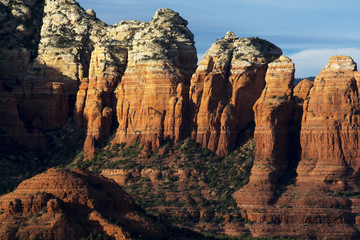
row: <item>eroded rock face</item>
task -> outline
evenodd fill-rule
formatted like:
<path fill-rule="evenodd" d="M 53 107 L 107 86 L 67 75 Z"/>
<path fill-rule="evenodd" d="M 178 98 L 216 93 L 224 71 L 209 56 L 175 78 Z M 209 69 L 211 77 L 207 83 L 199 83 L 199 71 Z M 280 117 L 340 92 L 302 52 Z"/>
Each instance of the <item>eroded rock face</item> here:
<path fill-rule="evenodd" d="M 18 82 L 23 80 L 31 62 L 37 55 L 37 49 L 40 39 L 40 32 L 42 24 L 42 20 L 44 5 L 41 1 L 32 0 L 24 1 L 19 1 L 9 0 L 9 1 L 0 1 L 0 33 L 1 37 L 0 60 L 0 75 L 4 85 L 8 88 L 14 87 Z"/>
<path fill-rule="evenodd" d="M 197 57 L 192 34 L 187 28 L 187 22 L 176 13 L 169 9 L 160 9 L 149 23 L 137 21 L 124 21 L 113 26 L 108 26 L 96 18 L 96 13 L 92 10 L 86 11 L 80 7 L 76 1 L 20 1 L 14 5 L 13 0 L 1 3 L 0 11 L 2 30 L 6 36 L 1 53 L 4 57 L 0 69 L 3 83 L 16 94 L 20 116 L 28 129 L 46 130 L 61 127 L 68 118 L 75 105 L 75 118 L 79 125 L 88 125 L 88 131 L 85 147 L 87 159 L 93 156 L 96 144 L 108 136 L 116 113 L 116 105 L 118 105 L 118 119 L 120 127 L 114 142 L 132 142 L 140 140 L 142 146 L 157 148 L 161 140 L 168 138 L 177 141 L 182 137 L 186 117 L 184 113 L 188 105 L 188 91 L 190 78 L 196 67 Z M 31 23 L 37 28 L 28 28 L 19 23 Z M 125 76 L 116 94 L 114 92 L 125 72 Z M 61 105 L 58 101 L 60 92 L 63 92 Z M 115 94 L 120 101 L 115 101 Z M 55 85 L 60 87 L 54 90 Z"/>
<path fill-rule="evenodd" d="M 140 140 L 140 145 L 148 149 L 155 149 L 159 147 L 162 140 L 167 138 L 176 142 L 182 137 L 186 116 L 185 110 L 188 105 L 188 89 L 191 75 L 195 69 L 197 60 L 192 33 L 186 27 L 187 21 L 171 10 L 167 9 L 160 9 L 149 23 L 136 22 L 122 23 L 128 26 L 135 32 L 128 55 L 128 64 L 124 75 L 117 89 L 117 117 L 119 126 L 113 143 L 125 143 L 132 144 Z"/>
<path fill-rule="evenodd" d="M 254 135 L 254 139 L 256 143 L 254 164 L 252 168 L 249 184 L 242 189 L 236 192 L 234 196 L 240 206 L 252 204 L 261 205 L 271 204 L 271 201 L 274 196 L 274 191 L 280 177 L 283 176 L 288 165 L 289 150 L 289 133 L 291 130 L 291 120 L 294 107 L 294 103 L 291 99 L 293 94 L 293 83 L 295 70 L 294 65 L 289 58 L 282 56 L 270 64 L 266 76 L 266 86 L 261 96 L 254 105 L 255 121 L 256 125 Z"/>
<path fill-rule="evenodd" d="M 98 175 L 90 174 L 79 170 L 57 169 L 51 169 L 45 172 L 21 183 L 15 192 L 0 197 L 0 223 L 0 239 L 12 239 L 12 235 L 19 239 L 79 239 L 87 236 L 94 231 L 102 232 L 115 239 L 131 239 L 139 234 L 149 239 L 159 239 L 167 237 L 167 229 L 138 210 L 133 199 L 114 182 Z"/>
<path fill-rule="evenodd" d="M 357 154 L 359 133 L 357 129 L 359 104 L 357 83 L 358 75 L 354 61 L 350 57 L 342 56 L 334 56 L 316 78 L 314 84 L 307 80 L 303 80 L 294 90 L 294 102 L 297 102 L 292 114 L 288 111 L 282 111 L 281 119 L 277 119 L 274 124 L 272 136 L 278 136 L 282 131 L 276 129 L 276 125 L 286 127 L 286 124 L 280 124 L 284 119 L 293 124 L 293 128 L 289 129 L 287 134 L 293 134 L 291 129 L 296 130 L 297 134 L 287 139 L 298 139 L 300 145 L 291 149 L 298 149 L 298 154 L 291 154 L 284 158 L 280 155 L 271 155 L 278 150 L 275 144 L 271 146 L 260 145 L 264 136 L 259 135 L 259 126 L 260 122 L 256 122 L 255 138 L 256 142 L 256 156 L 249 184 L 234 194 L 237 204 L 244 210 L 242 215 L 255 223 L 248 226 L 253 236 L 291 236 L 309 238 L 313 237 L 333 239 L 357 239 L 359 235 L 358 224 L 359 200 L 352 196 L 357 196 L 358 170 L 359 163 Z M 268 153 L 268 162 L 257 160 Z M 286 173 L 279 174 L 286 168 Z M 282 150 L 286 149 L 285 143 Z M 271 68 L 270 64 L 268 74 Z"/>
<path fill-rule="evenodd" d="M 127 57 L 127 50 L 120 47 L 115 51 L 110 51 L 109 47 L 105 47 L 97 45 L 92 53 L 91 57 L 89 73 L 89 78 L 84 78 L 79 88 L 75 109 L 75 119 L 79 125 L 87 125 L 87 136 L 84 145 L 84 156 L 86 159 L 90 159 L 94 156 L 96 143 L 103 140 L 109 136 L 113 118 L 113 110 L 116 104 L 113 100 L 113 93 L 119 82 L 125 69 Z"/>
<path fill-rule="evenodd" d="M 358 128 L 359 122 L 359 104 L 356 63 L 350 57 L 342 56 L 335 56 L 330 58 L 329 62 L 315 79 L 314 86 L 310 91 L 309 98 L 304 104 L 304 114 L 302 119 L 301 134 L 301 144 L 302 148 L 301 159 L 298 169 L 298 182 L 315 182 L 318 184 L 325 183 L 329 186 L 336 188 L 342 188 L 349 184 L 353 185 L 360 166 L 359 144 L 359 140 L 360 133 Z"/>
<path fill-rule="evenodd" d="M 7 91 L 16 96 L 15 102 L 18 107 L 19 117 L 23 121 L 28 132 L 47 130 L 62 127 L 69 117 L 69 111 L 73 109 L 74 101 L 78 88 L 78 83 L 84 75 L 88 75 L 90 56 L 89 52 L 93 48 L 89 37 L 95 29 L 101 29 L 106 25 L 88 14 L 74 1 L 64 1 L 36 0 L 18 1 L 10 0 L 0 2 L 0 21 L 2 33 L 0 55 L 0 77 Z M 8 132 L 8 138 L 16 134 Z M 27 144 L 23 143 L 31 148 L 34 144 Z M 98 37 L 103 35 L 99 32 Z"/>
<path fill-rule="evenodd" d="M 221 156 L 227 155 L 234 147 L 237 138 L 239 134 L 254 118 L 252 108 L 257 99 L 259 98 L 265 85 L 265 74 L 267 69 L 267 65 L 271 60 L 280 56 L 282 52 L 278 47 L 264 40 L 253 38 L 244 38 L 240 39 L 231 32 L 228 32 L 225 37 L 214 43 L 204 56 L 196 72 L 191 78 L 190 96 L 193 118 L 193 124 L 192 137 L 204 147 L 211 149 Z"/>
<path fill-rule="evenodd" d="M 293 95 L 299 99 L 299 103 L 303 102 L 309 95 L 311 89 L 314 85 L 314 83 L 308 79 L 304 79 L 301 81 L 295 86 Z"/>

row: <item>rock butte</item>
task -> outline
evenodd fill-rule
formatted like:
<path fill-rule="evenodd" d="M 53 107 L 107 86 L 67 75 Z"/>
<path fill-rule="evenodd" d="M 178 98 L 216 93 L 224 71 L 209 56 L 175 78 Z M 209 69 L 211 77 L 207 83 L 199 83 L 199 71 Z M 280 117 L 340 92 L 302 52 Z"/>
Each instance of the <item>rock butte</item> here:
<path fill-rule="evenodd" d="M 153 151 L 166 141 L 177 142 L 190 136 L 200 145 L 213 151 L 220 156 L 226 156 L 254 131 L 255 159 L 249 183 L 233 195 L 244 218 L 254 222 L 247 226 L 253 236 L 289 236 L 349 239 L 359 237 L 360 201 L 350 195 L 358 192 L 360 159 L 359 154 L 359 94 L 360 74 L 354 61 L 348 56 L 333 56 L 314 81 L 304 80 L 293 87 L 295 65 L 274 45 L 259 38 L 240 38 L 230 31 L 210 47 L 197 68 L 197 58 L 193 35 L 187 27 L 188 22 L 171 9 L 159 9 L 150 22 L 125 21 L 109 26 L 97 19 L 94 10 L 85 11 L 73 0 L 45 0 L 43 5 L 37 0 L 15 1 L 1 0 L 0 5 L 1 44 L 0 53 L 0 122 L 1 144 L 17 143 L 32 148 L 39 148 L 45 153 L 49 148 L 44 132 L 61 128 L 72 116 L 79 126 L 86 126 L 87 133 L 84 145 L 84 156 L 87 161 L 95 156 L 97 147 L 114 132 L 112 144 L 125 143 L 129 145 L 139 142 L 144 151 Z M 67 197 L 50 191 L 38 196 L 31 191 L 23 200 L 17 191 L 0 199 L 6 212 L 0 217 L 6 219 L 22 211 L 25 218 L 39 212 L 39 208 L 47 207 L 48 214 L 40 220 L 51 224 L 46 228 L 21 228 L 11 231 L 1 227 L 1 237 L 16 234 L 22 239 L 39 234 L 59 234 L 59 229 L 71 238 L 77 236 L 77 228 L 69 225 L 57 209 L 68 204 Z M 99 214 L 88 211 L 86 221 L 95 221 L 107 234 L 126 239 L 129 233 L 126 227 L 110 228 L 100 209 Z M 41 179 L 44 174 L 24 182 L 19 188 L 30 186 L 29 191 L 47 188 Z M 77 172 L 67 173 L 51 170 L 49 174 L 61 179 L 75 175 L 90 178 L 96 177 Z M 76 203 L 95 210 L 94 200 L 85 192 L 83 198 L 90 200 Z M 145 174 L 154 179 L 159 174 L 154 171 Z M 12 229 L 14 221 L 6 220 L 8 229 Z M 50 223 L 50 215 L 58 220 Z"/>

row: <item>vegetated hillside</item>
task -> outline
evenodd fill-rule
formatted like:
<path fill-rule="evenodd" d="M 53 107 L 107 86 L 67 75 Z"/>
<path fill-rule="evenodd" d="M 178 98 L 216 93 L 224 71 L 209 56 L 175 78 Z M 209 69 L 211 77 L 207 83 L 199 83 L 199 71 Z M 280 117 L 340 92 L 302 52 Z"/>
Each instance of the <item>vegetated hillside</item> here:
<path fill-rule="evenodd" d="M 61 128 L 42 132 L 47 137 L 49 152 L 43 152 L 39 150 L 30 149 L 17 143 L 0 143 L 0 166 L 2 173 L 0 176 L 0 195 L 11 191 L 17 187 L 21 182 L 52 167 L 70 164 L 77 155 L 81 153 L 85 137 L 86 129 L 82 127 L 79 128 L 73 120 L 74 119 L 69 119 L 67 123 Z"/>
<path fill-rule="evenodd" d="M 146 215 L 134 202 L 130 195 L 123 191 L 119 185 L 114 182 L 99 175 L 89 173 L 78 169 L 72 170 L 65 168 L 50 169 L 21 183 L 15 191 L 0 197 L 0 239 L 78 239 L 91 235 L 94 231 L 109 237 L 106 239 L 136 239 L 141 236 L 146 239 L 168 239 L 172 233 L 167 228 Z"/>
<path fill-rule="evenodd" d="M 253 159 L 254 142 L 250 139 L 241 143 L 240 147 L 227 157 L 223 158 L 217 156 L 212 152 L 196 143 L 189 138 L 176 144 L 168 142 L 152 153 L 148 153 L 139 147 L 139 142 L 126 148 L 124 144 L 107 145 L 97 151 L 97 156 L 90 161 L 84 161 L 77 159 L 75 166 L 98 172 L 107 177 L 113 179 L 132 195 L 137 203 L 145 209 L 147 213 L 157 217 L 163 222 L 203 232 L 234 235 L 244 235 L 249 234 L 244 225 L 244 220 L 240 215 L 232 194 L 247 183 Z"/>

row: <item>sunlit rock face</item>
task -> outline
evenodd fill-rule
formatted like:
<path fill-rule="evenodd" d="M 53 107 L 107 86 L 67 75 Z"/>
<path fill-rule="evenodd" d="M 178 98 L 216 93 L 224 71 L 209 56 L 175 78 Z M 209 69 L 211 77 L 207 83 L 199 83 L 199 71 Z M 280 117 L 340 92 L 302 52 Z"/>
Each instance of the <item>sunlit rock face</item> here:
<path fill-rule="evenodd" d="M 358 74 L 356 64 L 350 57 L 344 56 L 335 56 L 330 58 L 328 63 L 315 79 L 314 86 L 311 90 L 307 100 L 305 100 L 301 129 L 301 147 L 302 145 L 301 160 L 298 169 L 298 181 L 322 183 L 327 183 L 335 187 L 344 187 L 348 184 L 355 184 L 354 178 L 358 174 L 360 163 L 359 146 L 359 123 L 360 111 L 358 91 Z"/>
<path fill-rule="evenodd" d="M 268 65 L 268 63 L 280 56 L 282 53 L 280 49 L 274 45 L 264 40 L 256 38 L 243 38 L 239 39 L 234 33 L 228 32 L 225 37 L 214 43 L 204 56 L 191 80 L 190 93 L 190 103 L 193 115 L 192 120 L 192 137 L 203 146 L 215 151 L 218 155 L 223 156 L 228 155 L 234 147 L 239 135 L 254 119 L 253 105 L 260 96 L 265 86 L 265 76 Z"/>
<path fill-rule="evenodd" d="M 146 215 L 135 203 L 134 199 L 129 195 L 117 184 L 113 181 L 99 175 L 76 169 L 49 169 L 48 171 L 22 182 L 15 191 L 0 197 L 0 222 L 0 239 L 7 239 L 19 239 L 23 240 L 32 239 L 67 239 L 71 240 L 84 238 L 94 231 L 101 232 L 114 239 L 124 240 L 131 239 L 140 234 L 148 239 L 165 239 L 169 232 L 167 228 Z"/>
<path fill-rule="evenodd" d="M 188 92 L 191 74 L 195 71 L 197 58 L 192 34 L 187 28 L 187 21 L 171 10 L 167 9 L 159 9 L 149 23 L 138 22 L 134 23 L 123 23 L 131 28 L 134 35 L 128 55 L 128 61 L 126 70 L 122 79 L 116 90 L 117 102 L 117 118 L 119 126 L 113 143 L 120 143 L 124 142 L 130 144 L 140 141 L 140 145 L 148 149 L 157 149 L 163 139 L 170 139 L 176 142 L 183 137 L 187 119 L 188 97 Z"/>
<path fill-rule="evenodd" d="M 350 57 L 342 56 L 330 57 L 329 62 L 316 78 L 314 83 L 304 79 L 293 89 L 293 96 L 281 101 L 289 106 L 293 104 L 292 112 L 288 107 L 274 113 L 271 118 L 274 122 L 269 133 L 270 138 L 264 143 L 266 136 L 259 133 L 263 125 L 256 115 L 262 96 L 254 106 L 256 126 L 254 137 L 256 142 L 255 159 L 252 170 L 249 184 L 236 192 L 234 197 L 240 208 L 244 210 L 242 215 L 255 223 L 249 226 L 253 236 L 290 236 L 307 238 L 312 237 L 335 239 L 356 239 L 360 237 L 358 232 L 360 205 L 357 197 L 358 191 L 359 159 L 358 155 L 359 141 L 359 106 L 358 89 L 359 73 L 354 62 Z M 282 141 L 280 150 L 271 138 L 275 139 L 283 133 L 287 129 L 287 142 Z M 284 83 L 278 86 L 276 91 L 290 92 L 284 86 L 291 86 Z M 278 104 L 278 100 L 270 100 L 277 102 L 271 104 L 276 111 Z M 285 155 L 280 153 L 296 150 L 296 153 Z M 262 109 L 262 116 L 266 116 L 266 109 Z M 271 74 L 271 63 L 266 75 Z M 278 80 L 282 79 L 274 74 Z M 287 147 L 290 142 L 292 147 Z M 261 132 L 266 133 L 265 128 Z"/>
<path fill-rule="evenodd" d="M 271 201 L 274 196 L 274 191 L 278 181 L 284 174 L 288 165 L 288 159 L 291 149 L 288 148 L 290 142 L 289 135 L 291 128 L 291 119 L 295 104 L 292 100 L 293 90 L 294 71 L 295 71 L 294 65 L 289 58 L 282 56 L 270 64 L 266 74 L 266 86 L 261 96 L 254 105 L 255 121 L 256 125 L 254 135 L 254 139 L 256 143 L 254 164 L 251 171 L 250 181 L 244 188 L 240 190 L 234 195 L 239 205 L 262 205 L 271 204 Z"/>

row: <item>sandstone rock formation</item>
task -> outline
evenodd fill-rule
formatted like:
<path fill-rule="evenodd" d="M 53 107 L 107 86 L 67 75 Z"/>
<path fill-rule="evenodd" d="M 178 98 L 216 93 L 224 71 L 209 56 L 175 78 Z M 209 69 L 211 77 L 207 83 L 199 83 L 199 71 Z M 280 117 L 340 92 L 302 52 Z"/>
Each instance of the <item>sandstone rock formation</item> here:
<path fill-rule="evenodd" d="M 193 121 L 192 137 L 203 146 L 215 151 L 218 155 L 223 156 L 228 154 L 233 149 L 238 136 L 254 118 L 252 108 L 257 99 L 259 98 L 265 85 L 265 75 L 267 68 L 267 64 L 281 55 L 281 50 L 274 45 L 264 40 L 256 38 L 244 38 L 240 39 L 231 32 L 228 32 L 225 37 L 214 43 L 204 56 L 196 72 L 191 79 L 190 98 L 192 107 Z"/>
<path fill-rule="evenodd" d="M 239 38 L 230 32 L 211 46 L 196 69 L 197 58 L 193 35 L 187 27 L 188 22 L 171 9 L 159 9 L 150 22 L 125 21 L 109 26 L 97 19 L 95 11 L 82 9 L 75 0 L 0 0 L 0 144 L 16 143 L 45 151 L 48 147 L 44 133 L 62 127 L 73 113 L 78 126 L 87 126 L 87 135 L 84 145 L 85 160 L 94 157 L 96 147 L 110 135 L 111 130 L 117 129 L 112 145 L 123 143 L 131 145 L 137 142 L 146 150 L 155 150 L 166 140 L 176 142 L 191 135 L 196 142 L 222 156 L 228 155 L 242 137 L 251 134 L 243 132 L 255 121 L 254 139 L 256 143 L 255 158 L 249 183 L 234 194 L 243 216 L 255 224 L 247 225 L 253 236 L 284 236 L 319 237 L 349 239 L 359 237 L 360 216 L 359 183 L 360 157 L 359 153 L 360 76 L 355 63 L 350 57 L 334 56 L 313 82 L 305 79 L 293 88 L 294 64 L 273 44 L 257 38 Z M 46 173 L 25 182 L 13 193 L 0 198 L 0 238 L 56 238 L 77 239 L 96 229 L 118 239 L 127 239 L 137 234 L 153 237 L 162 236 L 164 228 L 137 211 L 132 199 L 113 183 L 105 179 L 79 171 L 50 170 Z M 155 167 L 145 170 L 123 169 L 109 170 L 105 173 L 124 185 L 134 176 L 149 179 L 152 184 L 158 184 L 165 173 Z M 182 169 L 173 174 L 180 184 L 186 185 L 190 177 L 199 178 L 200 170 Z M 176 195 L 168 192 L 164 200 L 191 199 L 179 191 Z M 204 196 L 213 194 L 202 189 Z M 120 226 L 115 226 L 114 220 L 120 221 Z"/>
<path fill-rule="evenodd" d="M 75 1 L 42 1 L 38 0 L 18 1 L 11 0 L 0 2 L 1 28 L 2 33 L 0 55 L 2 56 L 0 62 L 0 77 L 7 91 L 16 96 L 16 102 L 20 118 L 24 122 L 27 132 L 47 130 L 62 127 L 69 117 L 69 111 L 73 109 L 74 101 L 78 87 L 78 83 L 83 75 L 88 74 L 89 48 L 89 41 L 90 30 L 102 28 L 105 24 L 98 21 L 92 16 L 88 15 Z M 31 147 L 35 145 L 36 141 L 31 144 L 26 144 L 27 140 L 21 143 Z M 9 132 L 8 137 L 14 135 Z"/>
<path fill-rule="evenodd" d="M 87 125 L 88 132 L 85 144 L 86 158 L 91 158 L 94 154 L 96 144 L 108 136 L 117 105 L 119 128 L 114 142 L 134 142 L 141 139 L 141 145 L 158 147 L 162 139 L 169 138 L 176 141 L 182 137 L 185 121 L 184 113 L 188 103 L 188 92 L 190 78 L 195 69 L 197 60 L 192 33 L 186 28 L 187 22 L 176 13 L 169 9 L 160 9 L 149 23 L 137 21 L 124 21 L 113 26 L 108 26 L 96 18 L 96 13 L 92 10 L 85 12 L 76 1 L 53 1 L 47 0 L 43 2 L 34 0 L 16 3 L 12 0 L 1 3 L 1 14 L 2 34 L 6 35 L 1 52 L 2 56 L 0 70 L 3 82 L 16 95 L 20 116 L 27 129 L 47 130 L 61 127 L 68 118 L 75 105 L 75 118 L 79 125 Z M 117 91 L 118 102 L 116 102 L 114 92 L 124 73 L 124 78 Z M 83 83 L 78 92 L 80 82 Z"/>
<path fill-rule="evenodd" d="M 274 122 L 280 125 L 281 121 L 289 121 L 294 126 L 286 131 L 290 139 L 299 141 L 299 148 L 293 148 L 298 154 L 282 155 L 274 155 L 274 159 L 269 154 L 277 151 L 276 144 L 271 146 L 259 145 L 263 138 L 257 138 L 259 131 L 259 121 L 255 131 L 256 150 L 255 161 L 252 170 L 249 184 L 234 194 L 239 207 L 245 210 L 242 215 L 255 223 L 249 226 L 252 236 L 292 236 L 310 238 L 314 237 L 332 239 L 357 239 L 359 235 L 358 223 L 359 203 L 357 197 L 359 193 L 357 189 L 359 164 L 357 154 L 359 134 L 357 128 L 358 124 L 359 104 L 357 89 L 358 73 L 354 62 L 350 57 L 340 56 L 334 56 L 316 78 L 314 84 L 307 80 L 303 80 L 294 90 L 294 102 L 298 102 L 293 112 L 289 111 L 282 111 L 281 118 Z M 269 155 L 268 160 L 260 165 L 258 159 L 264 155 L 258 153 L 267 151 Z M 274 123 L 272 136 L 278 136 L 282 131 L 276 128 Z M 292 136 L 294 130 L 298 132 L 297 137 Z M 282 150 L 289 151 L 284 143 Z M 286 173 L 279 174 L 286 168 Z M 287 124 L 281 124 L 284 128 Z M 272 222 L 271 226 L 266 223 Z"/>
<path fill-rule="evenodd" d="M 188 89 L 191 75 L 195 69 L 197 60 L 192 33 L 187 28 L 187 21 L 171 10 L 167 9 L 159 9 L 150 22 L 146 23 L 137 22 L 133 23 L 119 23 L 131 27 L 134 34 L 128 54 L 128 64 L 124 75 L 117 89 L 117 117 L 119 124 L 115 138 L 113 143 L 125 143 L 132 144 L 140 140 L 140 145 L 148 149 L 157 149 L 163 139 L 170 139 L 176 142 L 182 137 L 186 116 L 186 109 L 188 105 Z"/>
<path fill-rule="evenodd" d="M 140 234 L 145 238 L 152 239 L 159 239 L 167 237 L 167 229 L 144 214 L 135 204 L 133 199 L 114 182 L 103 177 L 78 170 L 58 169 L 51 169 L 44 173 L 36 176 L 20 184 L 15 192 L 0 197 L 0 239 L 7 239 L 78 239 L 88 236 L 92 231 L 102 232 L 114 239 L 132 239 Z"/>
<path fill-rule="evenodd" d="M 299 103 L 303 102 L 308 96 L 310 92 L 310 90 L 314 85 L 314 83 L 308 79 L 304 79 L 298 83 L 295 87 L 294 90 L 293 95 L 299 99 Z"/>
<path fill-rule="evenodd" d="M 254 105 L 255 121 L 256 125 L 254 135 L 254 139 L 256 143 L 255 152 L 255 158 L 251 173 L 249 184 L 235 194 L 235 198 L 240 205 L 253 204 L 262 205 L 271 204 L 271 201 L 274 196 L 273 191 L 274 191 L 279 179 L 285 172 L 287 168 L 290 149 L 288 147 L 291 140 L 289 136 L 292 113 L 294 108 L 294 103 L 291 99 L 293 94 L 293 83 L 295 70 L 294 65 L 289 58 L 282 56 L 270 64 L 265 77 L 266 85 L 264 90 L 261 96 Z"/>
<path fill-rule="evenodd" d="M 97 45 L 92 53 L 91 57 L 89 73 L 89 78 L 84 78 L 78 92 L 75 108 L 75 119 L 79 125 L 87 125 L 87 136 L 84 145 L 84 155 L 88 160 L 94 156 L 96 143 L 103 140 L 109 136 L 113 118 L 113 109 L 115 108 L 113 98 L 113 93 L 122 76 L 122 74 L 126 65 L 127 55 L 126 49 L 117 49 L 117 51 L 111 51 L 105 47 Z"/>
<path fill-rule="evenodd" d="M 304 114 L 302 119 L 301 134 L 301 147 L 302 145 L 301 160 L 298 169 L 298 182 L 308 181 L 307 182 L 325 183 L 332 188 L 338 188 L 342 189 L 349 184 L 355 187 L 355 179 L 358 174 L 360 163 L 358 151 L 359 147 L 359 105 L 358 88 L 356 76 L 356 64 L 350 57 L 342 56 L 335 56 L 330 58 L 329 62 L 315 79 L 314 85 L 309 95 L 309 100 L 305 101 L 304 106 Z"/>

